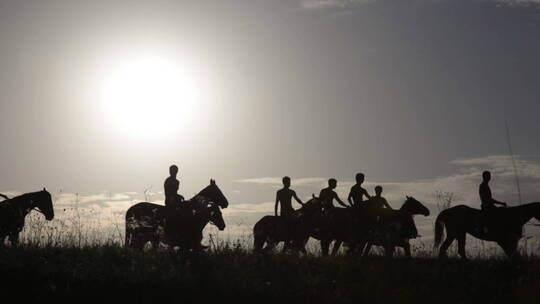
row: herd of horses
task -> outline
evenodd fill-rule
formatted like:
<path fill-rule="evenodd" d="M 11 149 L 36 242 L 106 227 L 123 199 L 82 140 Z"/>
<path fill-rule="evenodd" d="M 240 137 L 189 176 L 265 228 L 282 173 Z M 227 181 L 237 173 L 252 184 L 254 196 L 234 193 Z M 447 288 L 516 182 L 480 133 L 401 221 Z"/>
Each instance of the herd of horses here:
<path fill-rule="evenodd" d="M 323 210 L 321 200 L 314 196 L 290 216 L 265 216 L 253 226 L 254 249 L 256 253 L 272 252 L 278 243 L 283 242 L 283 251 L 292 251 L 306 254 L 306 243 L 311 238 L 319 240 L 323 256 L 337 253 L 342 244 L 346 245 L 348 254 L 367 255 L 373 245 L 384 247 L 385 255 L 391 258 L 395 247 L 402 247 L 407 257 L 411 257 L 410 239 L 418 236 L 413 219 L 414 214 L 427 216 L 431 213 L 423 204 L 412 197 L 407 197 L 400 210 L 376 209 L 362 206 L 346 208 L 334 208 Z M 177 247 L 182 251 L 198 251 L 203 249 L 200 244 L 203 238 L 203 230 L 208 223 L 215 225 L 221 231 L 226 227 L 221 210 L 228 207 L 228 201 L 214 181 L 210 180 L 210 184 L 191 199 L 182 203 L 180 208 L 171 210 L 164 206 L 146 202 L 141 202 L 130 207 L 126 213 L 125 247 L 142 249 L 150 242 L 155 249 L 162 243 L 172 248 Z M 536 202 L 508 208 L 499 208 L 488 213 L 463 205 L 455 206 L 442 211 L 437 217 L 435 223 L 434 246 L 439 249 L 439 257 L 444 258 L 449 247 L 454 240 L 458 240 L 458 254 L 466 260 L 465 243 L 467 233 L 477 238 L 498 243 L 509 257 L 516 255 L 519 240 L 522 236 L 523 225 L 533 218 L 540 221 L 540 203 Z M 5 246 L 6 237 L 14 247 L 18 244 L 19 234 L 23 228 L 26 215 L 34 209 L 43 214 L 47 220 L 54 220 L 54 210 L 51 196 L 47 189 L 40 191 L 28 193 L 0 202 L 0 247 Z M 332 250 L 330 254 L 330 246 L 333 242 Z M 444 240 L 445 229 L 447 236 Z"/>

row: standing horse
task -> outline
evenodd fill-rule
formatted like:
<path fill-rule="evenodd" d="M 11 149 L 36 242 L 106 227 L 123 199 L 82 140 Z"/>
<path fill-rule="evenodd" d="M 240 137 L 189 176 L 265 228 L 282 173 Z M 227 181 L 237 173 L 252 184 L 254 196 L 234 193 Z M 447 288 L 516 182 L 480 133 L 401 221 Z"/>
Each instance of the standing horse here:
<path fill-rule="evenodd" d="M 14 246 L 18 244 L 19 234 L 23 230 L 26 215 L 34 209 L 44 214 L 45 218 L 50 221 L 54 218 L 54 213 L 52 199 L 50 194 L 45 188 L 41 191 L 28 193 L 0 202 L 0 246 L 4 246 L 4 239 L 8 236 L 11 243 Z"/>
<path fill-rule="evenodd" d="M 210 185 L 202 190 L 190 200 L 182 202 L 182 206 L 178 209 L 167 208 L 165 206 L 144 202 L 139 203 L 129 208 L 126 213 L 126 233 L 125 246 L 142 249 L 147 242 L 151 242 L 156 249 L 160 241 L 171 246 L 178 246 L 184 249 L 197 249 L 202 239 L 202 231 L 208 222 L 213 222 L 221 231 L 226 227 L 219 207 L 225 208 L 229 205 L 227 200 L 221 191 L 217 186 L 214 180 L 210 180 Z"/>
<path fill-rule="evenodd" d="M 435 223 L 435 231 L 434 244 L 437 249 L 440 245 L 439 258 L 445 258 L 447 249 L 454 240 L 458 239 L 458 252 L 462 259 L 467 260 L 465 251 L 466 233 L 468 233 L 479 239 L 484 240 L 497 242 L 509 257 L 513 256 L 516 252 L 519 239 L 522 237 L 522 226 L 532 218 L 540 220 L 540 202 L 536 202 L 514 207 L 504 208 L 498 208 L 486 212 L 463 205 L 459 205 L 442 211 L 438 216 Z M 447 238 L 442 242 L 444 235 L 444 228 L 446 227 Z"/>
<path fill-rule="evenodd" d="M 299 209 L 294 211 L 290 217 L 278 216 L 265 216 L 258 221 L 254 226 L 253 230 L 254 238 L 254 251 L 258 253 L 263 251 L 268 252 L 272 251 L 278 243 L 285 242 L 283 252 L 292 249 L 307 254 L 305 247 L 307 241 L 313 228 L 313 218 L 316 213 L 320 212 L 321 206 L 321 201 L 317 198 L 313 198 L 307 202 Z"/>
<path fill-rule="evenodd" d="M 382 209 L 375 213 L 377 218 L 374 222 L 375 227 L 372 229 L 367 241 L 366 247 L 363 254 L 364 256 L 368 255 L 372 245 L 383 246 L 387 257 L 392 257 L 395 247 L 398 246 L 404 248 L 406 257 L 411 257 L 410 244 L 409 239 L 417 237 L 417 233 L 413 218 L 413 215 L 420 214 L 428 217 L 430 213 L 428 208 L 414 198 L 407 196 L 405 201 L 399 210 Z"/>

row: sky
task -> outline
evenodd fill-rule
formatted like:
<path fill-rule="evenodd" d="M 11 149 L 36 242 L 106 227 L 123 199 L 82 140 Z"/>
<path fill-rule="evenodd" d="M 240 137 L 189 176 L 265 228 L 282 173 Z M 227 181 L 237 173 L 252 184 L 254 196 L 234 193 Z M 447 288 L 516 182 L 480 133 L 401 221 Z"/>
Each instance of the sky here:
<path fill-rule="evenodd" d="M 396 0 L 154 1 L 1 1 L 0 6 L 0 190 L 14 195 L 47 187 L 55 195 L 57 208 L 78 199 L 81 203 L 121 214 L 133 203 L 143 200 L 163 202 L 162 186 L 170 164 L 179 165 L 180 192 L 189 198 L 207 185 L 213 177 L 231 202 L 226 214 L 231 222 L 248 227 L 260 216 L 273 213 L 273 202 L 281 177 L 287 174 L 300 197 L 306 198 L 322 189 L 330 176 L 338 179 L 338 193 L 345 198 L 357 172 L 365 172 L 368 192 L 381 183 L 392 206 L 398 208 L 406 195 L 418 197 L 437 215 L 436 191 L 453 193 L 455 202 L 479 207 L 477 192 L 481 171 L 491 169 L 494 173 L 492 187 L 496 197 L 513 204 L 518 204 L 513 169 L 506 137 L 505 120 L 509 126 L 524 202 L 540 200 L 540 143 L 535 137 L 540 131 L 540 4 L 536 1 L 454 0 Z M 421 220 L 427 234 L 431 227 L 432 217 Z"/>

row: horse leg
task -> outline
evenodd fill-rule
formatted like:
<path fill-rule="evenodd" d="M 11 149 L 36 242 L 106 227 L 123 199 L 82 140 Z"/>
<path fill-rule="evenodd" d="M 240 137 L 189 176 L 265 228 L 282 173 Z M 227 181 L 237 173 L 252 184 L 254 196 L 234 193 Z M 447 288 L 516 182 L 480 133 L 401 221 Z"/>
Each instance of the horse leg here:
<path fill-rule="evenodd" d="M 277 242 L 273 240 L 269 239 L 268 241 L 267 239 L 267 244 L 265 248 L 264 247 L 264 252 L 269 253 L 267 252 L 272 252 L 277 244 Z"/>
<path fill-rule="evenodd" d="M 15 232 L 11 232 L 9 236 L 9 241 L 10 239 L 11 245 L 12 247 L 16 247 L 18 245 L 19 239 L 19 232 L 17 231 Z"/>
<path fill-rule="evenodd" d="M 332 252 L 332 256 L 336 256 L 339 249 L 342 243 L 342 241 L 340 240 L 336 240 L 333 245 Z"/>
<path fill-rule="evenodd" d="M 282 254 L 284 254 L 291 249 L 291 241 L 284 241 L 283 249 L 282 250 Z"/>
<path fill-rule="evenodd" d="M 406 241 L 403 246 L 405 252 L 405 256 L 408 258 L 411 258 L 411 254 L 410 243 L 407 241 Z"/>
<path fill-rule="evenodd" d="M 365 246 L 365 248 L 362 254 L 362 256 L 368 256 L 369 253 L 371 249 L 372 245 L 372 243 L 371 242 L 367 242 Z"/>
<path fill-rule="evenodd" d="M 459 236 L 458 237 L 458 254 L 461 256 L 462 260 L 467 260 L 465 249 L 466 238 L 466 234 L 465 233 Z"/>
<path fill-rule="evenodd" d="M 503 248 L 503 249 L 506 255 L 511 258 L 512 257 L 514 257 L 517 253 L 517 251 L 518 239 L 508 239 L 497 243 Z"/>
<path fill-rule="evenodd" d="M 346 254 L 348 256 L 353 256 L 354 252 L 355 252 L 357 247 L 357 243 L 355 242 L 353 242 L 348 244 L 348 248 Z"/>
<path fill-rule="evenodd" d="M 447 256 L 446 252 L 449 247 L 454 240 L 456 238 L 453 236 L 447 236 L 446 240 L 443 243 L 440 248 L 439 253 L 439 259 L 442 259 L 446 257 Z"/>
<path fill-rule="evenodd" d="M 328 256 L 329 249 L 330 243 L 330 241 L 328 240 L 322 240 L 320 241 L 321 247 L 322 256 L 324 257 Z"/>
<path fill-rule="evenodd" d="M 254 251 L 258 253 L 260 253 L 262 250 L 266 241 L 266 237 L 261 234 L 255 233 L 254 238 Z"/>
<path fill-rule="evenodd" d="M 392 259 L 390 258 L 392 258 L 394 253 L 394 248 L 395 250 L 394 246 L 391 245 L 387 245 L 383 248 L 385 248 L 385 254 L 386 258 Z"/>

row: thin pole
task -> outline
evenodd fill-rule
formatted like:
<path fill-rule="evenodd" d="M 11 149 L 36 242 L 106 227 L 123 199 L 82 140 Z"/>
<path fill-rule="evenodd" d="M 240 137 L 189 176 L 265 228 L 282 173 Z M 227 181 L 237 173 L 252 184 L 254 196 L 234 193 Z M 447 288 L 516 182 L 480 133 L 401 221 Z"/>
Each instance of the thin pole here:
<path fill-rule="evenodd" d="M 517 187 L 519 205 L 523 204 L 522 203 L 522 199 L 520 185 L 519 177 L 514 155 L 512 146 L 508 122 L 505 118 L 505 124 L 507 141 L 508 147 L 510 154 L 514 172 L 515 176 L 516 187 Z"/>

